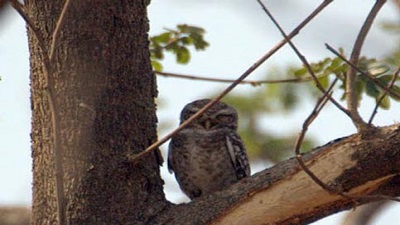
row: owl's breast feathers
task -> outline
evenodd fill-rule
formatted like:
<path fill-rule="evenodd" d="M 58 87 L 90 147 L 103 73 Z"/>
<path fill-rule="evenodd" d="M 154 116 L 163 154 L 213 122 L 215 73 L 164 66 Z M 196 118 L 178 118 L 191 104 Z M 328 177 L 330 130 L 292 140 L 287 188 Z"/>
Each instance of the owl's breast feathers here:
<path fill-rule="evenodd" d="M 207 193 L 223 189 L 243 178 L 250 175 L 250 169 L 245 149 L 239 136 L 234 131 L 229 129 L 207 130 L 202 131 L 189 129 L 185 129 L 172 138 L 170 145 L 168 161 L 168 167 L 171 172 L 174 171 L 180 185 L 183 181 L 190 182 L 200 189 L 202 193 Z"/>

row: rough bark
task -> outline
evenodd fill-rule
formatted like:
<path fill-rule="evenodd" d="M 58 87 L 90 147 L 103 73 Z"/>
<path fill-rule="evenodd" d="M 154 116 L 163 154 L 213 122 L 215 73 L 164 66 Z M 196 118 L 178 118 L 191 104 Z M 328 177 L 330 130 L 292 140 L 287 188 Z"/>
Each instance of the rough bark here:
<path fill-rule="evenodd" d="M 209 195 L 186 204 L 177 205 L 167 209 L 156 218 L 152 224 L 244 224 L 307 224 L 340 211 L 352 208 L 358 205 L 377 200 L 376 198 L 347 199 L 337 195 L 329 194 L 309 178 L 298 165 L 297 160 L 291 159 L 278 164 L 232 186 L 228 190 Z M 399 124 L 394 126 L 380 128 L 363 135 L 357 134 L 336 141 L 316 149 L 304 156 L 310 169 L 323 181 L 338 189 L 356 196 L 377 195 L 400 196 L 400 190 L 400 133 Z"/>
<path fill-rule="evenodd" d="M 57 218 L 56 212 L 55 173 L 52 123 L 57 122 L 61 135 L 60 142 L 61 146 L 64 188 L 67 224 L 144 224 L 166 205 L 162 187 L 163 183 L 159 175 L 159 160 L 154 153 L 135 166 L 126 163 L 126 155 L 137 153 L 156 140 L 156 119 L 154 98 L 156 94 L 156 84 L 149 60 L 146 7 L 142 1 L 99 1 L 72 1 L 62 26 L 52 65 L 54 73 L 48 75 L 53 76 L 55 93 L 52 93 L 57 105 L 56 112 L 58 121 L 52 121 L 43 70 L 43 57 L 34 34 L 29 31 L 29 40 L 31 71 L 32 117 L 33 196 L 33 224 L 56 224 Z M 64 2 L 60 1 L 31 0 L 26 2 L 27 13 L 45 40 L 48 48 Z"/>

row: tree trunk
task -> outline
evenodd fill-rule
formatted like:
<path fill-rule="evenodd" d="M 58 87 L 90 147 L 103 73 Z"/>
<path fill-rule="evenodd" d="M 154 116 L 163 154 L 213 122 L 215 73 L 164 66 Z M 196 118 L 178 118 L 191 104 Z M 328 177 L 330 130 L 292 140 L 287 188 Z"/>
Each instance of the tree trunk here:
<path fill-rule="evenodd" d="M 54 154 L 54 137 L 53 122 L 57 123 L 60 135 L 60 149 L 56 149 L 62 154 L 63 182 L 65 200 L 62 204 L 68 224 L 144 224 L 167 204 L 162 189 L 163 182 L 159 175 L 160 158 L 153 154 L 134 166 L 126 162 L 127 156 L 139 152 L 156 140 L 156 119 L 154 98 L 156 97 L 156 81 L 150 65 L 148 46 L 146 7 L 142 1 L 72 1 L 65 18 L 51 64 L 53 72 L 49 74 L 54 82 L 54 102 L 56 119 L 52 118 L 43 63 L 43 57 L 36 38 L 29 28 L 29 40 L 31 73 L 32 115 L 33 181 L 33 224 L 56 224 L 57 218 L 56 189 L 56 176 Z M 26 12 L 45 40 L 45 47 L 50 48 L 52 35 L 63 6 L 63 1 L 28 0 L 26 4 Z"/>

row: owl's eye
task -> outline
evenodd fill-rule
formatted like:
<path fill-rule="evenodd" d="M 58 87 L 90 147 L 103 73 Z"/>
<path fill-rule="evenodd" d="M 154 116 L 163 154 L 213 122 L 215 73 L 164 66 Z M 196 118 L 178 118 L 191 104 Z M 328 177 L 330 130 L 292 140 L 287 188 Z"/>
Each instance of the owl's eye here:
<path fill-rule="evenodd" d="M 231 114 L 219 114 L 221 115 L 217 115 L 216 118 L 219 122 L 226 123 L 230 123 L 234 121 L 234 116 Z"/>

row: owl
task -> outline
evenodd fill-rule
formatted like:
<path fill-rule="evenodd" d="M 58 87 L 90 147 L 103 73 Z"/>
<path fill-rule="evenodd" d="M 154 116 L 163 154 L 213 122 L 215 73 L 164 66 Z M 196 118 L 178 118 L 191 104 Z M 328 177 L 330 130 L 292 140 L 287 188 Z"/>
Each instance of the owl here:
<path fill-rule="evenodd" d="M 178 183 L 182 191 L 191 199 L 210 193 L 224 189 L 236 182 L 245 177 L 250 176 L 250 168 L 245 148 L 241 139 L 237 132 L 238 115 L 234 108 L 222 102 L 218 102 L 207 111 L 187 126 L 174 136 L 173 136 L 169 145 L 168 160 L 168 168 L 171 173 L 174 172 Z M 180 123 L 182 123 L 211 101 L 210 99 L 203 99 L 187 104 L 181 112 Z"/>

